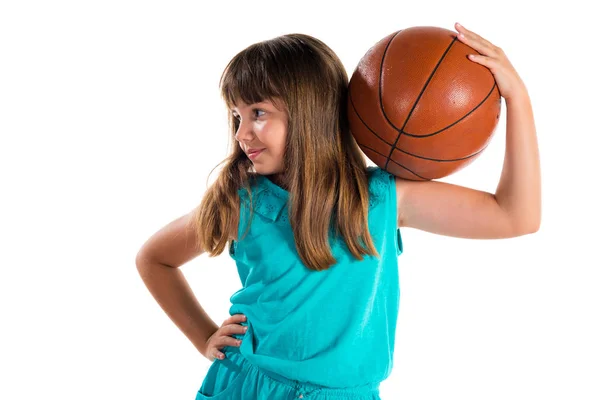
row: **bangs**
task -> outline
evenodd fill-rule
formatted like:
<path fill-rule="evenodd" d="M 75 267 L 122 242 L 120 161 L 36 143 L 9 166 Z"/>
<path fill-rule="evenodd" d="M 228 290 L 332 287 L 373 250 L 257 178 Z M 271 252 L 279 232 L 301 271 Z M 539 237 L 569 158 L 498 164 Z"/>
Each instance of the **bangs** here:
<path fill-rule="evenodd" d="M 282 70 L 282 66 L 276 60 L 277 55 L 270 46 L 268 42 L 260 42 L 249 47 L 239 53 L 230 61 L 222 75 L 220 85 L 221 95 L 228 108 L 233 108 L 240 99 L 247 104 L 262 102 L 266 100 L 273 101 L 284 93 L 287 86 L 285 82 L 285 74 Z"/>

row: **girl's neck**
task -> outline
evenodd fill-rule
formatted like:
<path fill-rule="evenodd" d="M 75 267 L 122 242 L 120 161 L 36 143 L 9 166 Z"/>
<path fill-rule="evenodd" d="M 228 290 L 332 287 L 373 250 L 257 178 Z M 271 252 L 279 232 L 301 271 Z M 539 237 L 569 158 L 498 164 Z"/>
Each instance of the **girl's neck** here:
<path fill-rule="evenodd" d="M 272 182 L 278 186 L 279 186 L 287 191 L 289 189 L 288 188 L 284 181 L 283 176 L 282 174 L 278 173 L 276 174 L 268 175 L 267 178 Z"/>

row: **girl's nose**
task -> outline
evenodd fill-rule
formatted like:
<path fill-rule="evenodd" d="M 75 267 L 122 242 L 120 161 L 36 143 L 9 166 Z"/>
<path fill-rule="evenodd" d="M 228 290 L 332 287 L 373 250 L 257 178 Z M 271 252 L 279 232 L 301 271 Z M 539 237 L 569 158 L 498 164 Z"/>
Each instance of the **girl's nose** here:
<path fill-rule="evenodd" d="M 239 126 L 235 136 L 237 141 L 248 141 L 253 139 L 253 135 L 251 123 L 247 123 L 241 122 Z"/>

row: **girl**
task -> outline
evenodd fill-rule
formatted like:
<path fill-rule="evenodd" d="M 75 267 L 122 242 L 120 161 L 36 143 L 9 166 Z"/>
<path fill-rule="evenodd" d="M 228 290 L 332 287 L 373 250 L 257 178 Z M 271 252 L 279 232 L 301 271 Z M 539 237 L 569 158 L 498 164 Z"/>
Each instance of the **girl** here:
<path fill-rule="evenodd" d="M 495 194 L 435 181 L 419 182 L 400 179 L 377 167 L 367 167 L 365 159 L 349 131 L 346 112 L 348 77 L 341 62 L 330 48 L 310 35 L 290 34 L 249 46 L 230 61 L 221 78 L 222 97 L 230 111 L 231 136 L 237 141 L 220 174 L 195 210 L 173 221 L 154 234 L 140 249 L 136 261 L 141 277 L 163 309 L 203 355 L 213 362 L 195 399 L 259 399 L 326 398 L 379 399 L 379 384 L 391 374 L 399 293 L 397 256 L 403 251 L 399 227 L 411 227 L 443 235 L 470 238 L 506 238 L 537 232 L 540 222 L 540 173 L 537 143 L 531 104 L 524 84 L 502 50 L 458 24 L 459 39 L 479 52 L 470 59 L 491 69 L 507 108 L 506 154 L 502 174 Z M 219 328 L 198 304 L 178 267 L 207 251 L 212 257 L 222 253 L 228 243 L 228 254 L 235 260 L 243 287 L 231 297 L 230 316 Z"/>

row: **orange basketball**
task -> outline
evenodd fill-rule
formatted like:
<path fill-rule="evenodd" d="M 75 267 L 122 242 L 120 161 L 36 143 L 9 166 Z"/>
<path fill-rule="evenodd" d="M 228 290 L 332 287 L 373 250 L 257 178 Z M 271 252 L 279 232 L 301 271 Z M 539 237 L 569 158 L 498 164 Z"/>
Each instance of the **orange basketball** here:
<path fill-rule="evenodd" d="M 349 82 L 348 115 L 352 134 L 367 157 L 381 168 L 399 177 L 412 180 L 429 180 L 444 177 L 457 171 L 472 162 L 485 148 L 493 135 L 499 119 L 501 107 L 501 97 L 493 75 L 488 68 L 468 59 L 468 55 L 478 53 L 457 39 L 455 32 L 437 27 L 411 27 L 388 35 L 370 48 L 360 61 Z"/>

